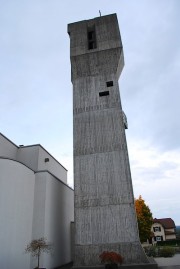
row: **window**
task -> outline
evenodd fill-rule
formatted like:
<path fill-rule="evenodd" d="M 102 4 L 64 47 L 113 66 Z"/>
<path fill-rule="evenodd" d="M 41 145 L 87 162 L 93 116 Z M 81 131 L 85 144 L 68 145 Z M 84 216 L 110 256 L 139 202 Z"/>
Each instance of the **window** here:
<path fill-rule="evenodd" d="M 94 49 L 97 47 L 96 42 L 96 38 L 95 27 L 93 26 L 94 27 L 89 27 L 87 32 L 88 44 L 88 48 L 89 50 Z"/>
<path fill-rule="evenodd" d="M 99 92 L 99 96 L 101 97 L 104 96 L 108 96 L 109 95 L 109 91 L 102 91 L 104 92 Z"/>
<path fill-rule="evenodd" d="M 106 82 L 107 87 L 112 87 L 113 85 L 113 81 L 110 81 Z"/>
<path fill-rule="evenodd" d="M 163 241 L 161 236 L 156 236 L 156 241 Z"/>
<path fill-rule="evenodd" d="M 156 232 L 161 231 L 161 227 L 156 226 L 158 227 L 153 227 L 154 232 Z"/>

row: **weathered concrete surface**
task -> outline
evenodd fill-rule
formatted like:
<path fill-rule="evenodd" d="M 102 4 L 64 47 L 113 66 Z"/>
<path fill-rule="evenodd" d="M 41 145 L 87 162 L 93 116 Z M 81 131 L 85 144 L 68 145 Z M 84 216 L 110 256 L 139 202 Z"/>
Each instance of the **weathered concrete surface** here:
<path fill-rule="evenodd" d="M 143 250 L 139 241 L 138 231 L 134 203 L 134 199 L 128 155 L 120 96 L 118 83 L 118 79 L 124 65 L 122 44 L 116 14 L 100 17 L 91 20 L 74 23 L 68 26 L 68 31 L 70 35 L 71 58 L 73 91 L 74 149 L 74 172 L 75 194 L 75 237 L 74 266 L 79 268 L 79 266 L 96 266 L 100 265 L 99 255 L 104 251 L 117 251 L 123 255 L 125 264 L 150 264 Z M 88 50 L 87 32 L 89 28 L 95 29 L 96 35 L 97 49 Z M 108 95 L 100 97 L 99 92 L 108 91 Z M 112 81 L 114 85 L 107 87 L 107 81 Z"/>

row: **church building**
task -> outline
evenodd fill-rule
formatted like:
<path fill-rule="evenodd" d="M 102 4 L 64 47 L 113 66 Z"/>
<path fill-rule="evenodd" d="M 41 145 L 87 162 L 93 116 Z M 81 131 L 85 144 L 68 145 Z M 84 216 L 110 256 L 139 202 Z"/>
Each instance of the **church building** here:
<path fill-rule="evenodd" d="M 39 144 L 35 145 L 25 146 L 21 145 L 17 146 L 6 137 L 0 133 L 0 243 L 0 269 L 19 269 L 21 268 L 26 269 L 35 268 L 38 261 L 29 254 L 25 254 L 25 249 L 27 245 L 31 240 L 45 237 L 49 242 L 53 243 L 53 255 L 43 254 L 40 260 L 40 266 L 46 268 L 55 268 L 60 265 L 72 261 L 71 252 L 71 223 L 74 219 L 74 208 L 73 201 L 74 191 L 67 184 L 67 170 L 51 155 Z"/>

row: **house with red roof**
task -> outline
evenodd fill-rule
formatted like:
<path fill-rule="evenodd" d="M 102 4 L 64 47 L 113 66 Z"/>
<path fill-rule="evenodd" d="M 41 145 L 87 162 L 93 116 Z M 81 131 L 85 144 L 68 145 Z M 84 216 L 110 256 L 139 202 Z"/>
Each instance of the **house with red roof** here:
<path fill-rule="evenodd" d="M 170 218 L 156 219 L 156 217 L 153 221 L 152 228 L 151 226 L 151 231 L 153 234 L 152 243 L 160 241 L 166 241 L 176 239 L 176 227 L 174 221 Z"/>

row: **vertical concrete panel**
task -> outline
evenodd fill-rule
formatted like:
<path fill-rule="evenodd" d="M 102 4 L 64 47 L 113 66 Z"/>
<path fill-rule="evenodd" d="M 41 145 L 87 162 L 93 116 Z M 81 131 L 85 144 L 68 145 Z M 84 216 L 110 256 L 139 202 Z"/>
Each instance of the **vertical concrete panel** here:
<path fill-rule="evenodd" d="M 72 261 L 71 252 L 71 223 L 74 219 L 74 191 L 66 185 L 62 183 L 49 174 L 47 177 L 46 202 L 46 208 L 45 213 L 46 211 L 45 224 L 45 233 L 51 242 L 53 242 L 54 248 L 54 252 L 52 257 L 49 257 L 44 266 L 49 266 L 49 268 L 55 268 L 63 264 L 68 263 Z"/>
<path fill-rule="evenodd" d="M 40 261 L 40 266 L 47 268 L 55 268 L 63 264 L 68 263 L 72 261 L 71 252 L 71 229 L 70 225 L 74 218 L 73 210 L 74 194 L 73 190 L 53 176 L 47 172 L 42 172 L 40 173 L 36 173 L 35 196 L 34 205 L 33 232 L 33 239 L 37 238 L 44 237 L 53 244 L 53 255 L 43 254 Z M 33 269 L 35 266 L 35 260 L 32 258 L 31 264 Z"/>
<path fill-rule="evenodd" d="M 0 159 L 0 243 L 0 268 L 5 269 L 12 268 L 17 269 L 21 268 L 26 269 L 30 269 L 30 255 L 25 253 L 25 248 L 27 244 L 31 241 L 32 235 L 33 204 L 34 200 L 34 185 L 35 181 L 34 172 L 25 166 L 17 162 L 11 160 L 5 159 Z"/>

